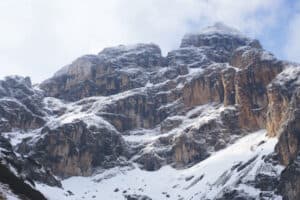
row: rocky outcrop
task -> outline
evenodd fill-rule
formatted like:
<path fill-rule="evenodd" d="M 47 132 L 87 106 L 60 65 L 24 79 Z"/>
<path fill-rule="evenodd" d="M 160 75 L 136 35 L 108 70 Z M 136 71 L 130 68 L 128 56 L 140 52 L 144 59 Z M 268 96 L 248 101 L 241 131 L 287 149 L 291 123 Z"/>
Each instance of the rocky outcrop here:
<path fill-rule="evenodd" d="M 104 128 L 88 128 L 85 123 L 81 121 L 69 124 L 65 124 L 59 127 L 53 129 L 46 127 L 41 131 L 43 138 L 39 139 L 32 147 L 25 142 L 19 146 L 19 152 L 26 154 L 51 168 L 54 174 L 63 177 L 76 176 L 80 175 L 85 176 L 91 175 L 96 167 L 109 168 L 114 166 L 117 164 L 122 164 L 122 156 L 128 156 L 128 150 L 125 143 L 119 134 L 111 130 Z"/>
<path fill-rule="evenodd" d="M 45 183 L 51 186 L 61 187 L 60 181 L 56 179 L 50 171 L 46 169 L 43 165 L 38 163 L 36 160 L 30 159 L 26 157 L 21 157 L 16 154 L 13 149 L 9 141 L 0 135 L 0 183 L 7 185 L 12 192 L 21 198 L 28 199 L 46 199 L 43 194 L 38 191 L 35 187 L 34 181 Z"/>
<path fill-rule="evenodd" d="M 267 127 L 269 136 L 279 136 L 279 141 L 276 147 L 276 151 L 277 151 L 282 164 L 287 165 L 293 161 L 296 157 L 298 153 L 299 149 L 299 134 L 300 128 L 298 124 L 300 118 L 299 107 L 300 103 L 299 99 L 300 95 L 298 78 L 300 73 L 300 69 L 299 66 L 292 66 L 292 65 L 288 67 L 274 79 L 268 90 L 269 103 L 268 108 Z"/>
<path fill-rule="evenodd" d="M 193 137 L 193 135 L 189 134 L 184 134 L 177 137 L 175 138 L 173 142 L 172 153 L 173 157 L 172 159 L 176 167 L 183 167 L 196 162 L 203 160 L 209 156 L 209 154 L 206 149 L 204 145 Z"/>
<path fill-rule="evenodd" d="M 244 70 L 238 72 L 235 79 L 236 87 L 236 102 L 240 107 L 241 112 L 240 117 L 240 123 L 242 127 L 246 127 L 252 130 L 259 128 L 265 128 L 266 118 L 265 114 L 267 110 L 268 105 L 267 88 L 268 84 L 274 79 L 276 75 L 280 73 L 283 67 L 281 63 L 277 61 L 274 62 L 270 61 L 259 61 L 251 65 Z"/>
<path fill-rule="evenodd" d="M 215 25 L 202 30 L 200 33 L 194 34 L 189 34 L 185 35 L 181 43 L 180 47 L 182 47 L 182 48 L 191 46 L 198 47 L 210 47 L 217 48 L 223 51 L 224 55 L 224 57 L 228 59 L 231 55 L 230 53 L 237 48 L 241 46 L 245 46 L 252 42 L 253 41 L 249 39 L 242 35 L 239 31 L 225 25 L 221 23 L 216 23 Z"/>
<path fill-rule="evenodd" d="M 168 92 L 154 93 L 150 91 L 144 93 L 133 94 L 128 97 L 116 101 L 116 102 L 109 105 L 99 112 L 99 115 L 103 117 L 116 127 L 121 132 L 138 128 L 145 128 L 149 129 L 154 127 L 163 121 L 166 117 L 180 109 L 180 105 L 176 105 L 176 103 L 173 104 L 175 105 L 163 107 L 170 102 L 174 102 L 180 98 L 180 94 L 175 91 Z"/>
<path fill-rule="evenodd" d="M 175 164 L 175 166 L 184 166 L 198 162 L 205 159 L 209 156 L 211 152 L 217 151 L 226 147 L 229 142 L 230 144 L 232 139 L 236 134 L 236 136 L 244 134 L 238 125 L 237 111 L 232 108 L 228 108 L 223 110 L 217 115 L 215 117 L 203 122 L 198 126 L 192 126 L 186 129 L 186 133 L 174 138 L 172 149 L 173 161 Z"/>
<path fill-rule="evenodd" d="M 287 95 L 286 91 L 281 90 L 281 88 L 273 84 L 268 88 L 268 99 L 269 101 L 267 115 L 266 123 L 266 127 L 268 131 L 268 135 L 272 137 L 279 136 L 279 132 L 281 128 L 285 122 L 287 118 L 289 108 L 290 100 L 290 95 Z"/>
<path fill-rule="evenodd" d="M 56 73 L 52 78 L 47 80 L 40 85 L 41 88 L 46 91 L 46 95 L 60 98 L 72 101 L 91 96 L 100 95 L 110 95 L 122 92 L 131 89 L 145 86 L 149 79 L 149 72 L 151 72 L 153 67 L 164 66 L 164 60 L 161 55 L 161 51 L 159 47 L 153 44 L 137 44 L 139 45 L 127 46 L 122 45 L 117 47 L 107 48 L 102 51 L 97 55 L 87 55 L 80 58 Z"/>
<path fill-rule="evenodd" d="M 280 184 L 278 187 L 279 190 L 283 197 L 283 200 L 295 200 L 299 199 L 300 193 L 300 179 L 299 181 L 300 173 L 299 171 L 300 167 L 300 159 L 299 155 L 295 158 L 294 162 L 290 163 L 287 167 L 282 173 L 281 176 Z"/>
<path fill-rule="evenodd" d="M 153 200 L 149 197 L 144 195 L 139 195 L 134 194 L 130 195 L 125 195 L 125 199 L 128 200 Z"/>
<path fill-rule="evenodd" d="M 174 167 L 179 168 L 185 168 L 205 159 L 211 155 L 209 154 L 224 148 L 231 143 L 237 138 L 244 134 L 238 125 L 238 115 L 237 110 L 233 107 L 224 108 L 220 104 L 216 104 L 208 108 L 203 107 L 203 110 L 193 111 L 192 114 L 188 114 L 188 119 L 179 116 L 175 117 L 167 118 L 162 124 L 172 121 L 176 122 L 181 121 L 182 123 L 169 132 L 178 133 L 159 137 L 154 143 L 141 150 L 136 161 L 141 164 L 142 168 L 149 170 L 156 170 L 166 164 L 170 164 Z M 220 110 L 214 113 L 209 113 L 210 110 Z M 188 125 L 188 121 L 195 122 Z"/>
<path fill-rule="evenodd" d="M 39 128 L 45 124 L 44 118 L 44 113 L 42 109 L 42 100 L 43 96 L 41 92 L 36 90 L 32 87 L 30 79 L 27 76 L 26 78 L 17 76 L 6 77 L 4 80 L 0 81 L 0 132 L 9 132 L 12 128 L 29 129 Z"/>
<path fill-rule="evenodd" d="M 227 68 L 221 71 L 221 77 L 224 93 L 224 106 L 234 105 L 235 103 L 235 78 L 236 70 L 233 68 Z"/>
<path fill-rule="evenodd" d="M 289 109 L 288 108 L 287 118 L 279 134 L 279 141 L 276 147 L 276 149 L 279 154 L 280 159 L 283 164 L 287 165 L 293 161 L 297 156 L 298 153 L 300 149 L 300 127 L 299 123 L 300 117 L 300 112 L 299 108 L 300 102 L 300 96 L 299 89 L 294 95 L 291 101 L 291 103 Z"/>
<path fill-rule="evenodd" d="M 267 123 L 268 133 L 271 136 L 277 136 L 279 139 L 275 149 L 278 155 L 280 163 L 288 167 L 281 173 L 280 182 L 278 189 L 283 197 L 284 200 L 295 200 L 299 198 L 300 192 L 299 187 L 299 170 L 300 134 L 300 128 L 299 124 L 300 116 L 299 107 L 300 103 L 299 78 L 299 66 L 291 65 L 277 76 L 268 89 L 269 103 Z"/>
<path fill-rule="evenodd" d="M 45 196 L 43 194 L 27 183 L 21 178 L 20 178 L 13 173 L 7 166 L 0 163 L 0 173 L 1 171 L 0 178 L 0 182 L 7 184 L 10 188 L 14 194 L 18 195 L 20 198 L 25 199 L 35 199 L 46 200 Z M 0 196 L 0 200 L 2 198 L 1 194 Z M 3 197 L 3 199 L 7 199 L 5 198 Z"/>
<path fill-rule="evenodd" d="M 279 136 L 281 131 L 282 126 L 284 125 L 286 121 L 290 118 L 289 115 L 291 115 L 294 109 L 297 109 L 298 105 L 297 104 L 297 99 L 299 84 L 299 80 L 298 78 L 300 74 L 300 69 L 298 65 L 289 64 L 287 68 L 281 73 L 276 77 L 268 89 L 268 94 L 269 100 L 268 113 L 267 124 L 268 134 L 271 136 Z"/>
<path fill-rule="evenodd" d="M 205 72 L 201 74 L 197 77 L 196 77 L 183 87 L 183 100 L 186 106 L 190 107 L 198 105 L 201 105 L 214 102 L 220 103 L 223 102 L 224 98 L 224 90 L 221 78 L 221 75 L 220 70 L 227 68 L 223 65 L 214 65 L 216 66 L 211 66 L 203 71 Z"/>
<path fill-rule="evenodd" d="M 118 100 L 115 104 L 111 104 L 104 109 L 102 113 L 98 113 L 114 125 L 118 130 L 122 131 L 131 130 L 135 128 L 151 128 L 159 122 L 160 118 L 154 104 L 152 99 L 145 94 L 136 94 L 123 99 Z"/>
<path fill-rule="evenodd" d="M 13 168 L 14 168 L 17 173 L 15 176 L 19 176 L 24 178 L 24 182 L 26 180 L 30 182 L 36 181 L 48 184 L 48 185 L 53 186 L 61 187 L 61 183 L 54 177 L 51 171 L 49 171 L 45 165 L 39 163 L 38 161 L 31 158 L 25 157 L 21 157 L 17 156 L 17 155 L 13 149 L 13 148 L 7 139 L 1 136 L 0 137 L 0 159 L 3 166 L 9 166 Z"/>
<path fill-rule="evenodd" d="M 240 110 L 240 114 L 239 123 L 241 127 L 250 130 L 255 130 L 261 128 L 265 128 L 266 120 L 266 114 L 269 102 L 268 100 L 267 87 L 276 76 L 278 74 L 283 70 L 284 65 L 285 64 L 273 58 L 273 57 L 263 50 L 250 47 L 241 48 L 234 52 L 231 64 L 233 67 L 223 64 L 214 64 L 203 70 L 201 74 L 190 81 L 183 89 L 183 97 L 185 105 L 188 106 L 202 105 L 208 103 L 215 102 L 222 103 L 226 106 L 235 104 L 239 106 Z M 240 68 L 236 70 L 232 67 Z M 252 56 L 247 56 L 249 54 Z"/>
<path fill-rule="evenodd" d="M 0 99 L 0 107 L 1 125 L 1 132 L 7 132 L 11 131 L 12 128 L 29 129 L 33 129 L 41 127 L 45 122 L 43 118 L 34 114 L 29 110 L 22 104 L 14 99 Z"/>
<path fill-rule="evenodd" d="M 146 170 L 149 171 L 153 171 L 157 170 L 165 164 L 166 164 L 165 159 L 161 157 L 155 152 L 144 152 L 146 153 L 142 153 L 135 161 L 136 162 L 140 164 L 141 164 L 141 168 Z"/>

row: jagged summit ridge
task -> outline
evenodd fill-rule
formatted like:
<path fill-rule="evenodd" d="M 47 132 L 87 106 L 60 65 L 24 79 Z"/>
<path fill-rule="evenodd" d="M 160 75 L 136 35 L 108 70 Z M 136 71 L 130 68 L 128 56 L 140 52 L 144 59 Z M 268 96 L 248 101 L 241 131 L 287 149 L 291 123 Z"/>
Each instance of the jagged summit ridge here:
<path fill-rule="evenodd" d="M 85 55 L 78 58 L 70 64 L 65 66 L 55 73 L 53 77 L 57 77 L 68 74 L 72 74 L 77 65 L 82 67 L 80 68 L 86 68 L 86 71 L 90 70 L 93 66 L 109 64 L 117 68 L 120 67 L 124 67 L 125 62 L 126 60 L 126 66 L 130 67 L 134 67 L 137 65 L 141 65 L 144 67 L 149 67 L 161 64 L 158 60 L 162 57 L 161 50 L 159 46 L 153 43 L 137 43 L 139 44 L 125 45 L 121 45 L 110 47 L 105 48 L 96 55 Z M 123 61 L 123 66 L 120 66 L 120 62 Z"/>
<path fill-rule="evenodd" d="M 64 74 L 68 74 L 72 67 L 78 62 L 82 61 L 87 61 L 95 64 L 103 62 L 115 63 L 116 66 L 119 66 L 117 61 L 120 60 L 125 61 L 129 58 L 133 58 L 130 63 L 127 61 L 128 64 L 133 65 L 134 60 L 140 60 L 142 56 L 147 60 L 150 55 L 154 56 L 159 59 L 162 57 L 161 50 L 159 46 L 153 43 L 136 43 L 138 44 L 125 45 L 121 45 L 110 47 L 105 48 L 96 55 L 86 55 L 79 58 L 69 65 L 66 66 L 57 72 L 56 72 L 54 76 L 60 76 Z M 196 33 L 191 33 L 185 34 L 183 38 L 180 46 L 181 48 L 188 47 L 203 47 L 207 46 L 214 47 L 219 47 L 223 48 L 226 43 L 235 43 L 230 49 L 231 51 L 240 46 L 244 46 L 249 44 L 254 41 L 258 43 L 258 41 L 250 39 L 244 35 L 238 30 L 232 27 L 228 26 L 221 22 L 218 22 L 213 25 L 203 28 L 200 32 Z M 157 65 L 162 64 L 154 60 L 153 62 Z M 225 40 L 225 41 L 218 42 L 218 39 Z M 137 64 L 142 64 L 140 63 L 134 63 Z M 125 62 L 123 62 L 123 67 Z"/>
<path fill-rule="evenodd" d="M 50 96 L 58 97 L 73 101 L 88 96 L 100 95 L 105 96 L 132 89 L 143 87 L 149 82 L 153 84 L 158 82 L 162 82 L 171 77 L 187 74 L 189 68 L 201 68 L 209 66 L 215 63 L 228 63 L 237 48 L 247 46 L 251 49 L 261 49 L 259 42 L 245 37 L 238 36 L 238 31 L 223 24 L 217 23 L 216 25 L 204 29 L 203 34 L 199 34 L 186 36 L 182 39 L 181 47 L 168 53 L 166 57 L 162 57 L 161 50 L 158 45 L 151 43 L 148 44 L 122 45 L 106 48 L 96 55 L 86 55 L 77 59 L 69 65 L 60 70 L 51 78 L 44 82 L 39 86 Z"/>

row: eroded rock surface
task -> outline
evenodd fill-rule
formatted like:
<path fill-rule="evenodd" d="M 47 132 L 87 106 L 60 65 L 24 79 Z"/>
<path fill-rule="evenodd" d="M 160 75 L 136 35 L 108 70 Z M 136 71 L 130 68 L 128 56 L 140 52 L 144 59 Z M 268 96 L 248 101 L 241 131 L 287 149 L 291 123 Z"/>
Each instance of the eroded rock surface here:
<path fill-rule="evenodd" d="M 119 134 L 110 130 L 103 128 L 98 129 L 93 127 L 91 128 L 87 128 L 86 124 L 81 121 L 76 123 L 66 124 L 54 129 L 46 127 L 42 129 L 41 134 L 44 136 L 36 142 L 32 147 L 24 143 L 19 146 L 19 152 L 27 154 L 49 167 L 57 176 L 66 177 L 79 175 L 86 176 L 91 175 L 94 169 L 98 167 L 107 168 L 124 164 L 124 157 L 122 161 L 121 156 L 128 157 L 128 150 L 125 143 Z"/>
<path fill-rule="evenodd" d="M 161 51 L 159 47 L 153 44 L 136 44 L 138 45 L 126 46 L 122 45 L 117 47 L 107 48 L 102 51 L 97 55 L 87 55 L 77 59 L 71 64 L 58 71 L 52 78 L 47 80 L 40 85 L 41 88 L 45 90 L 47 95 L 74 101 L 86 97 L 98 95 L 109 95 L 140 87 L 145 86 L 149 79 L 151 69 L 157 67 L 164 65 L 164 60 L 161 55 Z"/>
<path fill-rule="evenodd" d="M 44 125 L 46 121 L 42 118 L 45 114 L 41 108 L 41 104 L 43 96 L 42 92 L 36 90 L 32 87 L 30 79 L 27 76 L 26 78 L 17 76 L 13 77 L 6 77 L 4 80 L 0 81 L 0 132 L 7 132 L 14 128 L 29 129 L 38 128 Z"/>

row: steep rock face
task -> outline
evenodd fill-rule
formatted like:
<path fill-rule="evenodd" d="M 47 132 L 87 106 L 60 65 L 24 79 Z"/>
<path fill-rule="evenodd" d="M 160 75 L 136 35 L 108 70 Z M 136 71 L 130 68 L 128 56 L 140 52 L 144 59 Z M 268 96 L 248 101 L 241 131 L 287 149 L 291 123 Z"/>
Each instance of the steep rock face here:
<path fill-rule="evenodd" d="M 269 103 L 267 123 L 268 133 L 271 136 L 278 136 L 279 140 L 276 149 L 279 154 L 280 159 L 283 164 L 287 165 L 295 159 L 299 150 L 298 144 L 299 142 L 299 130 L 298 122 L 300 118 L 299 111 L 300 100 L 299 99 L 300 94 L 299 87 L 299 78 L 300 70 L 299 66 L 290 65 L 281 73 L 276 77 L 271 84 L 268 89 Z"/>
<path fill-rule="evenodd" d="M 260 128 L 264 128 L 266 120 L 265 112 L 267 111 L 268 102 L 267 93 L 267 87 L 270 82 L 274 79 L 276 75 L 280 73 L 283 67 L 281 63 L 277 61 L 259 61 L 251 65 L 244 70 L 239 71 L 236 76 L 235 82 L 236 86 L 235 85 L 236 103 L 241 106 L 240 123 L 242 127 L 246 127 L 251 129 Z"/>
<path fill-rule="evenodd" d="M 221 75 L 220 70 L 222 70 L 227 67 L 223 65 L 214 65 L 216 66 L 211 66 L 207 69 L 204 70 L 204 73 L 202 73 L 197 77 L 196 77 L 190 82 L 184 86 L 183 91 L 183 98 L 185 105 L 189 107 L 198 105 L 202 105 L 207 103 L 216 102 L 220 103 L 223 102 L 224 96 L 224 90 L 221 78 Z"/>
<path fill-rule="evenodd" d="M 231 62 L 232 68 L 230 65 L 224 64 L 214 64 L 204 69 L 202 73 L 194 78 L 187 84 L 183 87 L 183 97 L 185 105 L 188 106 L 202 105 L 207 103 L 214 102 L 224 103 L 225 106 L 237 104 L 240 108 L 240 126 L 246 129 L 253 130 L 265 127 L 266 119 L 265 111 L 267 111 L 268 103 L 267 86 L 283 69 L 284 63 L 275 59 L 271 54 L 263 50 L 248 46 L 239 48 L 233 52 L 233 56 Z M 233 66 L 239 68 L 238 70 L 234 70 Z"/>
<path fill-rule="evenodd" d="M 17 156 L 8 140 L 0 135 L 0 182 L 9 185 L 10 189 L 16 194 L 20 196 L 25 197 L 29 199 L 46 199 L 42 194 L 35 189 L 35 185 L 33 181 L 42 182 L 54 186 L 61 187 L 61 183 L 53 175 L 53 174 L 42 165 L 35 160 L 24 157 Z"/>
<path fill-rule="evenodd" d="M 297 96 L 297 92 L 299 85 L 299 81 L 300 69 L 298 65 L 294 65 L 290 64 L 284 71 L 277 76 L 269 87 L 268 90 L 269 101 L 267 126 L 268 132 L 270 136 L 279 136 L 282 125 L 289 119 L 288 115 L 298 106 L 296 102 Z M 293 98 L 294 103 L 291 102 Z"/>
<path fill-rule="evenodd" d="M 87 128 L 86 124 L 80 121 L 78 122 L 69 124 L 65 124 L 55 129 L 50 129 L 46 126 L 40 133 L 45 136 L 38 140 L 34 146 L 27 145 L 29 143 L 24 143 L 19 146 L 19 152 L 27 154 L 50 167 L 55 174 L 62 177 L 66 177 L 80 175 L 84 176 L 91 175 L 94 168 L 99 167 L 108 168 L 121 163 L 122 159 L 118 160 L 118 157 L 123 156 L 128 156 L 126 146 L 120 135 L 104 128 L 100 129 L 94 128 Z"/>
<path fill-rule="evenodd" d="M 6 165 L 0 164 L 0 173 L 1 171 L 0 180 L 3 184 L 4 183 L 9 186 L 10 190 L 19 198 L 26 199 L 37 199 L 46 200 L 45 196 L 44 195 L 29 184 L 27 183 L 21 178 L 15 175 Z M 0 193 L 0 199 L 6 200 L 7 199 L 4 195 L 3 197 Z"/>
<path fill-rule="evenodd" d="M 141 88 L 142 89 L 133 90 L 127 94 L 124 92 L 124 98 L 120 98 L 115 101 L 111 102 L 98 112 L 98 115 L 101 116 L 113 125 L 117 130 L 121 132 L 128 131 L 139 128 L 144 128 L 149 129 L 153 128 L 161 123 L 167 117 L 171 115 L 181 111 L 183 108 L 183 104 L 181 99 L 182 93 L 181 89 L 177 88 L 177 83 L 172 80 L 168 80 L 163 83 L 157 83 L 158 86 Z"/>
<path fill-rule="evenodd" d="M 216 23 L 215 25 L 205 28 L 198 33 L 194 34 L 186 34 L 182 40 L 180 48 L 195 47 L 205 50 L 207 57 L 216 62 L 230 62 L 232 56 L 234 51 L 240 47 L 246 46 L 255 48 L 260 49 L 262 48 L 259 41 L 251 39 L 243 35 L 242 33 L 235 29 L 227 26 L 221 23 Z"/>
<path fill-rule="evenodd" d="M 152 143 L 148 144 L 146 148 L 141 150 L 136 161 L 141 164 L 144 169 L 151 170 L 156 170 L 167 163 L 177 168 L 184 168 L 192 165 L 207 158 L 211 153 L 219 150 L 225 148 L 228 144 L 233 142 L 237 138 L 244 134 L 238 125 L 238 111 L 233 107 L 228 107 L 224 108 L 221 104 L 214 104 L 209 106 L 200 106 L 188 112 L 186 118 L 182 116 L 170 117 L 165 120 L 163 124 L 169 122 L 167 123 L 179 122 L 179 124 L 172 124 L 173 128 L 169 131 L 166 132 L 170 134 L 160 137 Z"/>
<path fill-rule="evenodd" d="M 1 123 L 1 132 L 8 132 L 13 128 L 29 129 L 41 127 L 45 122 L 42 117 L 35 115 L 22 104 L 14 99 L 0 99 L 0 103 Z"/>
<path fill-rule="evenodd" d="M 231 52 L 238 47 L 248 45 L 252 40 L 249 39 L 245 37 L 237 30 L 233 28 L 227 26 L 221 23 L 217 23 L 213 26 L 211 26 L 204 29 L 199 33 L 197 34 L 191 34 L 185 35 L 181 43 L 180 47 L 184 47 L 193 46 L 198 47 L 207 46 L 211 46 L 216 48 L 220 48 L 227 52 Z"/>
<path fill-rule="evenodd" d="M 267 123 L 270 136 L 278 136 L 279 140 L 275 149 L 278 155 L 280 162 L 287 167 L 282 173 L 280 178 L 280 182 L 278 189 L 282 195 L 284 200 L 295 200 L 299 198 L 300 191 L 299 188 L 299 161 L 300 139 L 300 128 L 299 124 L 300 116 L 299 107 L 300 103 L 299 78 L 299 73 L 300 69 L 298 65 L 291 65 L 280 74 L 276 78 L 269 87 L 268 95 L 270 100 L 268 112 L 268 121 Z"/>
<path fill-rule="evenodd" d="M 159 121 L 159 117 L 152 100 L 148 96 L 144 94 L 137 94 L 124 99 L 119 100 L 114 104 L 109 105 L 100 115 L 102 116 L 112 123 L 117 129 L 121 131 L 130 130 L 134 128 L 152 128 Z"/>
<path fill-rule="evenodd" d="M 281 88 L 273 84 L 268 88 L 268 97 L 269 101 L 267 115 L 266 127 L 268 131 L 268 135 L 272 137 L 279 136 L 279 133 L 282 126 L 286 120 L 287 118 L 289 107 L 290 101 L 290 97 L 291 96 L 287 95 L 287 91 L 284 91 L 280 89 Z"/>
<path fill-rule="evenodd" d="M 284 124 L 279 135 L 279 141 L 276 147 L 276 149 L 279 154 L 280 159 L 283 164 L 287 165 L 293 161 L 297 156 L 298 153 L 300 149 L 300 126 L 299 122 L 300 118 L 300 112 L 299 107 L 300 103 L 299 99 L 300 95 L 299 90 L 298 90 L 293 97 L 291 101 L 291 104 L 288 110 L 287 119 Z"/>
<path fill-rule="evenodd" d="M 155 67 L 164 65 L 164 61 L 161 55 L 161 51 L 158 46 L 151 44 L 137 44 L 139 45 L 127 46 L 120 46 L 105 49 L 97 55 L 90 55 L 84 56 L 74 61 L 72 64 L 65 67 L 59 71 L 51 78 L 41 84 L 40 87 L 46 91 L 46 95 L 61 98 L 72 101 L 91 96 L 100 95 L 109 95 L 114 94 L 131 89 L 144 86 L 150 78 L 148 72 Z"/>
<path fill-rule="evenodd" d="M 221 78 L 224 92 L 224 106 L 234 105 L 235 103 L 235 78 L 236 70 L 233 68 L 229 68 L 222 70 Z"/>
<path fill-rule="evenodd" d="M 43 110 L 41 109 L 42 105 L 41 104 L 43 96 L 41 92 L 34 89 L 32 87 L 30 79 L 28 77 L 24 78 L 25 77 L 14 76 L 16 77 L 7 77 L 3 80 L 0 81 L 0 132 L 7 132 L 14 128 L 29 129 L 38 128 L 42 126 L 45 122 L 43 118 L 44 114 Z"/>
<path fill-rule="evenodd" d="M 202 143 L 195 139 L 195 135 L 191 134 L 184 134 L 177 137 L 175 138 L 173 142 L 174 144 L 172 148 L 172 155 L 173 155 L 172 159 L 176 167 L 183 167 L 196 162 L 199 161 L 203 160 L 209 156 L 209 153 L 208 153 L 206 148 L 204 147 L 207 145 L 200 144 Z"/>
<path fill-rule="evenodd" d="M 231 143 L 233 138 L 243 134 L 243 133 L 238 125 L 237 111 L 233 107 L 229 107 L 225 108 L 221 107 L 219 109 L 219 113 L 215 115 L 215 118 L 211 118 L 197 126 L 192 126 L 185 129 L 185 132 L 186 133 L 174 138 L 172 142 L 172 149 L 171 154 L 173 163 L 178 167 L 182 167 L 193 164 L 202 160 L 203 160 L 209 156 L 211 152 L 215 152 L 226 147 L 228 143 Z M 205 119 L 205 114 L 203 113 Z M 197 120 L 197 118 L 194 119 Z"/>
<path fill-rule="evenodd" d="M 300 175 L 299 171 L 300 167 L 299 158 L 300 160 L 299 155 L 298 155 L 295 160 L 295 161 L 289 164 L 286 169 L 282 172 L 281 177 L 280 184 L 278 187 L 279 190 L 283 197 L 283 200 L 295 200 L 299 199 L 300 193 L 300 189 L 299 191 L 300 185 L 300 181 L 299 179 Z"/>

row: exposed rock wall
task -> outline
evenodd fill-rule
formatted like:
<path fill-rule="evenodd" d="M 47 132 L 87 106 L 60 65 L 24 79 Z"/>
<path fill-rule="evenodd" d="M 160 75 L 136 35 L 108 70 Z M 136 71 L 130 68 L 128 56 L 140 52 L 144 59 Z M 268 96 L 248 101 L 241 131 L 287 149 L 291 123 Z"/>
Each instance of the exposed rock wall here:
<path fill-rule="evenodd" d="M 280 73 L 283 67 L 281 63 L 273 62 L 269 61 L 267 62 L 259 62 L 249 66 L 244 70 L 239 71 L 236 76 L 235 82 L 236 84 L 235 89 L 236 87 L 236 103 L 241 106 L 240 123 L 242 127 L 247 127 L 253 130 L 254 129 L 265 128 L 266 119 L 266 115 L 268 104 L 267 87 L 270 82 L 274 79 L 276 75 Z"/>
<path fill-rule="evenodd" d="M 141 94 L 137 94 L 121 100 L 117 101 L 116 103 L 109 106 L 104 110 L 104 113 L 99 113 L 114 125 L 117 129 L 121 131 L 130 130 L 136 128 L 151 128 L 158 123 L 160 117 L 159 117 L 154 104 L 152 100 L 146 95 Z"/>
<path fill-rule="evenodd" d="M 279 135 L 279 141 L 276 147 L 276 149 L 279 155 L 279 157 L 281 161 L 284 165 L 288 165 L 290 163 L 296 158 L 298 153 L 300 149 L 300 122 L 299 124 L 300 116 L 300 112 L 299 108 L 300 102 L 300 93 L 299 89 L 298 92 L 293 95 L 291 102 L 287 111 L 285 122 L 281 128 Z"/>
<path fill-rule="evenodd" d="M 299 199 L 300 192 L 299 179 L 300 178 L 299 171 L 300 135 L 300 102 L 299 77 L 299 73 L 300 69 L 299 66 L 290 66 L 281 73 L 273 82 L 268 91 L 270 99 L 267 126 L 269 135 L 280 137 L 275 149 L 278 155 L 281 164 L 285 165 L 286 169 L 282 172 L 278 189 L 282 195 L 284 200 L 295 200 Z"/>
<path fill-rule="evenodd" d="M 205 148 L 205 146 L 195 139 L 195 137 L 191 134 L 184 134 L 174 139 L 176 140 L 172 142 L 175 144 L 172 148 L 172 153 L 173 157 L 172 159 L 175 164 L 175 166 L 179 167 L 183 167 L 189 165 L 187 164 L 195 163 L 199 161 L 203 160 L 209 156 L 209 154 Z"/>
<path fill-rule="evenodd" d="M 183 89 L 183 100 L 186 106 L 190 107 L 215 102 L 219 102 L 219 103 L 223 102 L 224 96 L 224 90 L 221 78 L 221 74 L 220 71 L 216 70 L 217 69 L 221 70 L 225 67 L 222 65 L 221 66 L 217 65 L 216 67 L 212 66 L 212 68 L 207 69 L 204 73 L 199 75 L 199 76 L 194 78 L 191 82 L 187 83 Z"/>
<path fill-rule="evenodd" d="M 279 191 L 282 195 L 283 196 L 283 200 L 298 200 L 300 195 L 300 178 L 299 180 L 300 174 L 299 172 L 300 166 L 299 160 L 300 161 L 299 155 L 298 155 L 295 160 L 295 161 L 289 164 L 286 169 L 282 172 L 279 186 L 278 187 Z"/>
<path fill-rule="evenodd" d="M 35 185 L 33 181 L 37 181 L 40 182 L 45 183 L 51 186 L 61 187 L 60 181 L 55 178 L 51 171 L 47 170 L 45 165 L 39 163 L 35 160 L 27 157 L 20 157 L 14 152 L 13 148 L 7 139 L 1 136 L 0 137 L 0 183 L 8 184 L 13 191 L 14 192 L 19 195 L 27 197 L 30 199 L 35 198 L 41 199 L 45 199 L 42 194 L 34 189 Z"/>
<path fill-rule="evenodd" d="M 29 129 L 39 128 L 45 124 L 45 120 L 43 118 L 45 114 L 42 108 L 42 102 L 43 94 L 32 87 L 31 83 L 30 78 L 26 77 L 12 76 L 11 77 L 7 77 L 3 80 L 0 81 L 0 132 L 9 132 L 12 128 Z"/>
<path fill-rule="evenodd" d="M 240 109 L 240 119 L 239 123 L 242 128 L 254 130 L 266 127 L 266 113 L 268 109 L 269 100 L 268 99 L 267 87 L 271 82 L 283 69 L 284 64 L 282 62 L 272 59 L 264 60 L 260 54 L 267 53 L 260 49 L 245 48 L 241 54 L 241 49 L 239 49 L 235 52 L 231 64 L 241 69 L 236 70 L 230 66 L 223 65 L 211 66 L 200 75 L 196 77 L 183 88 L 183 98 L 186 106 L 194 106 L 214 102 L 224 103 L 225 106 L 237 104 Z M 245 53 L 248 54 L 249 52 L 253 52 L 259 54 L 255 56 L 243 57 Z"/>
<path fill-rule="evenodd" d="M 122 140 L 121 136 L 111 130 L 103 128 L 99 129 L 93 128 L 89 129 L 84 122 L 78 122 L 76 123 L 66 124 L 54 129 L 44 128 L 41 133 L 44 137 L 39 140 L 34 146 L 30 146 L 25 143 L 19 146 L 19 152 L 27 153 L 40 162 L 45 164 L 50 167 L 53 172 L 57 175 L 64 177 L 74 176 L 78 175 L 87 176 L 92 174 L 94 169 L 98 167 L 107 168 L 112 167 L 118 163 L 119 165 L 122 160 L 118 161 L 118 157 L 123 156 L 128 156 L 125 142 Z"/>
<path fill-rule="evenodd" d="M 281 126 L 283 125 L 287 118 L 289 107 L 290 102 L 290 98 L 285 91 L 283 91 L 275 86 L 276 85 L 270 85 L 272 86 L 268 88 L 268 99 L 269 101 L 267 115 L 266 127 L 268 131 L 268 135 L 272 137 L 278 136 Z"/>
<path fill-rule="evenodd" d="M 47 96 L 51 96 L 61 98 L 66 100 L 73 101 L 86 97 L 98 95 L 110 95 L 122 92 L 127 90 L 144 86 L 149 79 L 148 71 L 158 66 L 164 66 L 164 60 L 161 55 L 161 50 L 157 45 L 151 44 L 139 44 L 131 46 L 121 46 L 106 48 L 97 55 L 87 55 L 77 59 L 70 65 L 57 72 L 52 78 L 43 82 L 40 86 L 45 91 Z"/>

